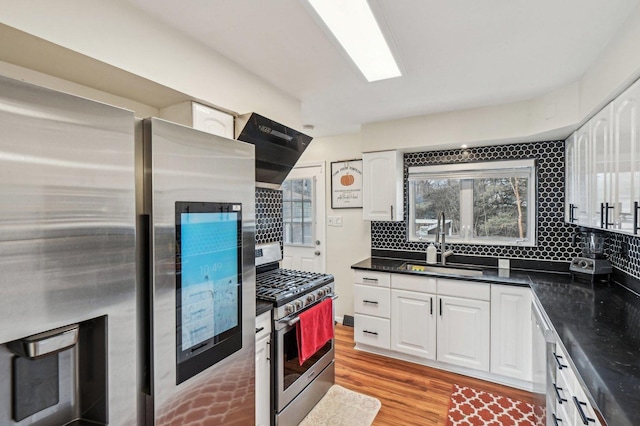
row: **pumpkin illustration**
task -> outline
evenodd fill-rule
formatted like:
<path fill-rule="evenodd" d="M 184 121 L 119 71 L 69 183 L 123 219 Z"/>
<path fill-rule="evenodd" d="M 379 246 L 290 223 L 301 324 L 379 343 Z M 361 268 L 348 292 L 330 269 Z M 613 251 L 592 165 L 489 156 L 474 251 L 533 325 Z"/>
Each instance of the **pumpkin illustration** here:
<path fill-rule="evenodd" d="M 340 183 L 344 186 L 349 186 L 353 184 L 355 179 L 354 180 L 354 176 L 347 173 L 346 174 L 341 176 L 340 181 Z"/>

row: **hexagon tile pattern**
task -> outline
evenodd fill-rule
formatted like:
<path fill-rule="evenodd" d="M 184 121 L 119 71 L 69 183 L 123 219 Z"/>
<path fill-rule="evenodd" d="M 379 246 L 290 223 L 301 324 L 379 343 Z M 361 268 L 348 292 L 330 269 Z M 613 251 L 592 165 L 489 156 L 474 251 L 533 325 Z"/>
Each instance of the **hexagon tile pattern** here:
<path fill-rule="evenodd" d="M 256 188 L 255 199 L 255 215 L 256 229 L 255 236 L 256 244 L 261 244 L 278 241 L 282 243 L 283 237 L 283 198 L 282 191 L 265 188 Z"/>
<path fill-rule="evenodd" d="M 538 175 L 538 247 L 524 247 L 454 244 L 454 250 L 457 254 L 556 261 L 569 261 L 580 254 L 579 250 L 571 245 L 571 237 L 577 227 L 564 222 L 564 187 L 565 183 L 564 164 L 564 141 L 546 141 L 450 150 L 409 153 L 404 154 L 404 193 L 407 194 L 407 175 L 408 167 L 436 164 L 452 164 L 470 162 L 515 159 L 536 159 Z M 371 222 L 371 249 L 413 251 L 425 252 L 427 243 L 407 241 L 408 210 L 405 195 L 405 222 Z M 614 266 L 640 278 L 640 254 L 638 237 L 610 233 L 609 250 L 610 258 Z"/>

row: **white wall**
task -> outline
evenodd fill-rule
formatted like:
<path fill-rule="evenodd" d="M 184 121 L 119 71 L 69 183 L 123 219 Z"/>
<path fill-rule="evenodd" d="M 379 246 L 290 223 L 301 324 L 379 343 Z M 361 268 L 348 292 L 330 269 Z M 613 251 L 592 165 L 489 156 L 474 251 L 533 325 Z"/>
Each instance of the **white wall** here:
<path fill-rule="evenodd" d="M 334 275 L 336 284 L 336 291 L 340 297 L 336 300 L 336 317 L 342 317 L 346 314 L 353 315 L 353 275 L 350 266 L 370 256 L 370 222 L 362 220 L 362 209 L 331 209 L 331 180 L 330 173 L 326 173 L 326 215 L 342 216 L 343 227 L 333 227 L 327 226 L 327 246 L 326 271 Z M 340 136 L 314 139 L 301 157 L 300 162 L 326 161 L 327 170 L 330 170 L 330 163 L 334 161 L 362 158 L 360 147 L 360 134 L 349 134 Z"/>
<path fill-rule="evenodd" d="M 366 124 L 362 126 L 362 152 L 378 151 L 392 149 L 400 149 L 404 151 L 415 151 L 429 149 L 440 149 L 458 147 L 462 144 L 477 145 L 492 145 L 525 141 L 536 141 L 566 138 L 572 125 L 578 121 L 578 101 L 579 85 L 575 83 L 535 99 L 522 102 L 406 118 L 396 120 Z"/>
<path fill-rule="evenodd" d="M 137 117 L 144 118 L 154 116 L 158 116 L 159 112 L 157 108 L 146 104 L 89 87 L 25 68 L 4 62 L 0 62 L 0 75 L 55 90 L 104 103 L 133 111 Z"/>
<path fill-rule="evenodd" d="M 458 147 L 462 144 L 478 146 L 542 140 L 564 139 L 640 76 L 640 5 L 629 16 L 620 30 L 602 53 L 578 81 L 534 99 L 516 103 L 412 117 L 362 125 L 362 152 L 396 149 L 412 151 Z"/>
<path fill-rule="evenodd" d="M 299 101 L 268 84 L 250 72 L 241 68 L 215 52 L 179 33 L 162 25 L 121 0 L 32 0 L 26 1 L 0 0 L 0 22 L 9 26 L 138 76 L 183 93 L 194 99 L 237 113 L 257 112 L 295 128 L 301 129 L 301 109 Z M 24 55 L 34 55 L 25 49 Z M 154 105 L 159 109 L 169 105 Z"/>
<path fill-rule="evenodd" d="M 634 81 L 640 77 L 640 5 L 629 15 L 620 31 L 603 52 L 584 74 L 580 81 L 580 116 L 586 119 L 627 88 Z"/>

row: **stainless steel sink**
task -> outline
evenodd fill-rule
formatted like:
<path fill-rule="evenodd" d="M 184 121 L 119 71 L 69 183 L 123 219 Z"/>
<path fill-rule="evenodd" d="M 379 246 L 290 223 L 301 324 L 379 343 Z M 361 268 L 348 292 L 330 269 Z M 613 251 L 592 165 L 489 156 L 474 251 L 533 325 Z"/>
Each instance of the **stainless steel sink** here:
<path fill-rule="evenodd" d="M 434 273 L 446 275 L 476 276 L 482 276 L 484 272 L 480 269 L 443 266 L 429 265 L 408 263 L 408 262 L 402 265 L 399 269 L 406 270 L 416 272 L 421 272 Z"/>

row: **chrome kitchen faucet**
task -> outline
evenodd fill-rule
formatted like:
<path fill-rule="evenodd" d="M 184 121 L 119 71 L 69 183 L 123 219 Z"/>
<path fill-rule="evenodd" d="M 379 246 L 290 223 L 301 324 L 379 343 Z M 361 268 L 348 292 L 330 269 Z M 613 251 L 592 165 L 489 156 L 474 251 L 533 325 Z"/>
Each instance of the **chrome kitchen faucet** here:
<path fill-rule="evenodd" d="M 446 250 L 445 241 L 445 233 L 446 235 L 445 229 L 446 225 L 445 224 L 445 214 L 443 210 L 438 214 L 437 221 L 437 225 L 436 229 L 435 242 L 439 243 L 441 238 L 442 240 L 440 248 L 441 250 L 441 265 L 444 266 L 446 265 L 446 257 L 447 257 L 453 254 L 453 250 Z"/>

